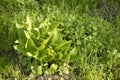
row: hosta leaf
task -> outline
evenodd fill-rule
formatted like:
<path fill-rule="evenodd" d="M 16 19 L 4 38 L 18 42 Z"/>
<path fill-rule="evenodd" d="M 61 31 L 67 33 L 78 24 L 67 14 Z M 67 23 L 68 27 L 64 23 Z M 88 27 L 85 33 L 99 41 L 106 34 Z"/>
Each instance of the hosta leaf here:
<path fill-rule="evenodd" d="M 30 39 L 30 33 L 29 32 L 24 30 L 25 35 L 27 39 Z"/>
<path fill-rule="evenodd" d="M 38 55 L 39 57 L 39 51 L 37 49 L 35 52 L 35 55 L 33 55 L 34 58 L 38 60 L 39 60 Z"/>
<path fill-rule="evenodd" d="M 45 57 L 49 56 L 47 55 L 48 53 L 47 49 L 43 49 L 41 50 L 40 50 L 38 54 L 39 54 L 38 57 L 41 62 Z"/>
<path fill-rule="evenodd" d="M 57 70 L 58 66 L 57 64 L 52 64 L 50 68 L 50 69 L 54 71 Z"/>
<path fill-rule="evenodd" d="M 13 46 L 15 50 L 18 50 L 17 45 L 15 45 Z"/>
<path fill-rule="evenodd" d="M 36 74 L 36 72 L 34 68 L 34 66 L 30 66 L 31 68 L 32 73 L 35 74 Z"/>
<path fill-rule="evenodd" d="M 71 41 L 67 41 L 63 40 L 59 42 L 56 46 L 55 50 L 59 51 L 63 51 L 68 49 L 70 47 Z"/>
<path fill-rule="evenodd" d="M 40 75 L 44 72 L 42 72 L 42 67 L 40 66 L 38 66 L 38 70 L 37 70 L 39 75 Z"/>
<path fill-rule="evenodd" d="M 35 44 L 33 40 L 31 39 L 29 39 L 31 43 L 31 44 L 34 48 L 38 49 Z"/>
<path fill-rule="evenodd" d="M 27 39 L 23 31 L 25 29 L 18 29 L 17 32 L 18 36 L 18 40 L 20 44 L 25 44 L 25 43 Z"/>
<path fill-rule="evenodd" d="M 75 46 L 70 52 L 71 55 L 76 55 L 77 53 L 77 48 Z"/>
<path fill-rule="evenodd" d="M 16 22 L 16 27 L 17 29 L 22 28 L 24 28 L 24 26 L 17 23 Z"/>
<path fill-rule="evenodd" d="M 69 70 L 66 66 L 63 71 L 63 73 L 68 74 L 69 74 Z"/>
<path fill-rule="evenodd" d="M 59 55 L 59 59 L 62 60 L 63 56 L 62 52 L 59 52 L 58 55 Z"/>
<path fill-rule="evenodd" d="M 64 56 L 63 60 L 64 59 L 67 61 L 65 62 L 70 62 L 70 59 L 71 57 L 69 53 L 65 53 Z"/>
<path fill-rule="evenodd" d="M 23 53 L 23 54 L 26 53 L 26 48 L 25 50 L 24 46 L 20 45 L 15 45 L 14 48 L 19 51 Z"/>
<path fill-rule="evenodd" d="M 39 68 L 37 60 L 33 60 L 30 65 L 32 71 L 35 76 L 38 72 L 38 66 Z"/>
<path fill-rule="evenodd" d="M 50 39 L 44 39 L 42 42 L 41 46 L 38 48 L 39 50 L 44 49 L 46 45 L 49 40 Z"/>
<path fill-rule="evenodd" d="M 44 27 L 49 25 L 49 18 L 48 18 L 40 24 L 39 28 L 46 28 Z"/>
<path fill-rule="evenodd" d="M 47 48 L 48 54 L 49 55 L 54 57 L 54 52 L 51 52 L 53 51 L 49 48 Z"/>
<path fill-rule="evenodd" d="M 50 62 L 54 59 L 53 56 L 46 55 L 46 57 L 44 57 L 43 61 L 46 62 Z"/>
<path fill-rule="evenodd" d="M 49 31 L 52 31 L 60 25 L 60 22 L 54 22 L 56 23 L 52 23 L 49 27 Z"/>
<path fill-rule="evenodd" d="M 32 29 L 32 23 L 30 18 L 28 14 L 27 16 L 26 19 L 27 17 L 26 22 L 28 26 L 27 29 L 30 33 Z"/>
<path fill-rule="evenodd" d="M 27 49 L 28 43 L 28 38 L 25 45 L 26 50 Z"/>
<path fill-rule="evenodd" d="M 31 52 L 26 52 L 26 54 L 30 57 L 32 57 L 33 56 Z"/>
<path fill-rule="evenodd" d="M 40 35 L 39 28 L 34 28 L 32 31 L 33 34 L 31 34 L 37 38 L 35 39 L 39 39 L 40 37 Z"/>
<path fill-rule="evenodd" d="M 20 41 L 16 40 L 15 43 L 18 44 L 19 42 Z"/>
<path fill-rule="evenodd" d="M 26 42 L 25 47 L 28 51 L 32 52 L 32 55 L 37 49 L 37 47 L 35 45 L 33 40 L 32 39 L 28 39 Z"/>
<path fill-rule="evenodd" d="M 62 40 L 59 38 L 61 38 L 60 34 L 59 34 L 57 29 L 55 29 L 53 30 L 52 43 L 54 43 L 55 41 Z"/>
<path fill-rule="evenodd" d="M 51 44 L 52 43 L 52 39 L 53 35 L 52 34 L 49 38 L 48 43 L 47 41 L 47 46 Z"/>

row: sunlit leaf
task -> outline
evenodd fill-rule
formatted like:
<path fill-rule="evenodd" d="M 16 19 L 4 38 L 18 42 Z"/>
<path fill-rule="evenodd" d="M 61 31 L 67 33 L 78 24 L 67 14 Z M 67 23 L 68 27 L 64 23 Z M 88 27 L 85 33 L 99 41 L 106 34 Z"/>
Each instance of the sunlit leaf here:
<path fill-rule="evenodd" d="M 70 52 L 71 55 L 76 55 L 77 53 L 77 48 L 75 46 Z"/>
<path fill-rule="evenodd" d="M 58 22 L 54 22 L 56 23 L 52 23 L 49 27 L 49 31 L 52 31 L 60 25 L 60 23 Z"/>
<path fill-rule="evenodd" d="M 40 25 L 39 28 L 45 28 L 46 25 L 47 27 L 50 23 L 49 22 L 49 18 L 45 19 Z"/>
<path fill-rule="evenodd" d="M 57 54 L 59 55 L 59 59 L 62 60 L 63 56 L 63 54 L 64 53 L 60 52 Z"/>
<path fill-rule="evenodd" d="M 44 72 L 42 72 L 42 67 L 40 66 L 38 66 L 38 70 L 37 70 L 39 75 L 40 75 Z"/>
<path fill-rule="evenodd" d="M 56 69 L 57 71 L 58 65 L 54 64 L 53 64 L 52 64 L 50 68 L 51 69 L 55 71 Z"/>
<path fill-rule="evenodd" d="M 39 50 L 44 49 L 49 39 L 45 39 L 44 41 L 43 39 L 41 46 L 38 48 Z"/>
<path fill-rule="evenodd" d="M 33 53 L 28 52 L 25 53 L 30 57 L 34 56 L 31 54 Z"/>
<path fill-rule="evenodd" d="M 63 41 L 59 41 L 59 42 L 56 46 L 55 50 L 60 51 L 58 50 L 62 51 L 67 50 L 70 46 L 71 41 L 69 41 L 61 40 Z"/>
<path fill-rule="evenodd" d="M 25 35 L 27 39 L 30 39 L 30 33 L 28 31 L 24 31 Z"/>
<path fill-rule="evenodd" d="M 24 28 L 24 26 L 19 24 L 20 23 L 16 23 L 16 28 L 20 29 L 18 28 Z"/>
<path fill-rule="evenodd" d="M 27 25 L 28 25 L 27 30 L 31 32 L 32 28 L 32 23 L 30 18 L 28 14 L 27 16 L 26 19 L 27 17 L 26 21 Z"/>
<path fill-rule="evenodd" d="M 34 66 L 30 66 L 31 68 L 32 73 L 35 74 L 36 74 L 36 71 L 34 70 Z"/>

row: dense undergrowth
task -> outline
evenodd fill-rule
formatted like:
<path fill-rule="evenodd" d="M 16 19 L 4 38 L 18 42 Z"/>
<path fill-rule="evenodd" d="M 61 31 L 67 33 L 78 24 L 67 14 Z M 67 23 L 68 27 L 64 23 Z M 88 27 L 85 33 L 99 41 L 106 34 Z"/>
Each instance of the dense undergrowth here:
<path fill-rule="evenodd" d="M 103 0 L 60 0 L 62 1 L 54 0 L 1 0 L 0 3 L 0 79 L 3 80 L 39 80 L 37 79 L 44 80 L 85 80 L 119 80 L 120 78 L 120 21 L 120 11 L 119 13 L 120 5 L 120 1 L 114 0 L 109 1 Z"/>

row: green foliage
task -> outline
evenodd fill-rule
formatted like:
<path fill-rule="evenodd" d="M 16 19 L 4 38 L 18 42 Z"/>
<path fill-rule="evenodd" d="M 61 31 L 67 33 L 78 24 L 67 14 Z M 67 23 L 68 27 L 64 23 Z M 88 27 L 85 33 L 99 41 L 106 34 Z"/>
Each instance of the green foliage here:
<path fill-rule="evenodd" d="M 26 25 L 21 25 L 17 23 L 16 24 L 18 36 L 18 40 L 15 41 L 16 44 L 19 44 L 13 47 L 24 55 L 28 57 L 29 61 L 25 60 L 26 61 L 21 63 L 24 63 L 26 67 L 27 65 L 25 64 L 29 64 L 28 65 L 27 69 L 29 69 L 28 71 L 30 70 L 29 68 L 31 67 L 32 73 L 36 75 L 37 74 L 43 74 L 43 70 L 44 72 L 47 68 L 44 71 L 45 64 L 51 66 L 49 70 L 48 71 L 49 73 L 47 74 L 52 74 L 59 70 L 57 70 L 58 64 L 59 66 L 59 67 L 63 65 L 63 63 L 67 63 L 68 64 L 72 55 L 76 55 L 73 53 L 76 52 L 74 47 L 70 52 L 70 47 L 71 41 L 67 41 L 62 39 L 62 35 L 60 33 L 58 28 L 57 27 L 61 24 L 58 22 L 51 23 L 50 24 L 49 19 L 47 19 L 41 23 L 38 27 L 33 27 L 31 20 L 29 17 L 30 16 L 27 16 L 26 23 Z M 31 63 L 30 59 L 32 59 L 36 60 Z M 21 58 L 20 60 L 22 60 Z M 51 71 L 52 69 L 52 73 Z M 37 70 L 34 70 L 35 69 Z"/>
<path fill-rule="evenodd" d="M 24 70 L 27 76 L 36 76 L 39 74 L 43 75 L 60 74 L 63 78 L 67 74 L 72 73 L 76 75 L 71 79 L 90 80 L 114 80 L 112 79 L 119 80 L 120 78 L 119 76 L 120 72 L 120 44 L 120 15 L 119 11 L 120 9 L 119 0 L 113 1 L 115 0 L 106 1 L 108 0 L 59 0 L 61 1 L 55 0 L 1 0 L 0 3 L 0 57 L 1 55 L 0 62 L 0 66 L 2 66 L 0 69 L 0 78 L 3 79 L 26 79 L 22 76 L 20 71 L 21 70 Z M 20 61 L 21 67 L 20 70 L 16 67 L 15 70 L 12 69 L 15 64 L 7 63 L 13 59 L 9 60 L 8 61 L 8 57 L 2 56 L 2 55 L 15 55 L 15 52 L 12 52 L 12 47 L 15 40 L 15 46 Z M 73 70 L 71 73 L 69 70 Z M 17 31 L 17 36 L 16 34 Z"/>
<path fill-rule="evenodd" d="M 1 64 L 0 71 L 1 71 L 0 74 L 1 75 L 0 79 L 3 78 L 10 76 L 8 73 L 10 73 L 10 71 L 12 67 L 12 66 L 9 62 L 8 64 L 8 59 L 7 61 L 5 57 L 0 57 L 0 66 Z M 6 75 L 6 73 L 7 73 L 7 74 Z"/>
<path fill-rule="evenodd" d="M 120 69 L 118 68 L 116 67 L 120 64 L 116 63 L 120 60 L 118 55 L 119 55 L 118 49 L 119 43 L 116 39 L 114 35 L 118 35 L 120 34 L 116 34 L 114 30 L 114 27 L 111 26 L 112 24 L 108 22 L 107 22 L 102 19 L 98 17 L 95 18 L 87 16 L 88 15 L 83 15 L 83 17 L 81 17 L 77 18 L 76 22 L 70 25 L 72 26 L 66 33 L 66 29 L 64 29 L 64 33 L 68 36 L 65 36 L 66 39 L 74 40 L 73 41 L 74 46 L 77 46 L 78 50 L 78 55 L 80 56 L 76 56 L 76 59 L 73 59 L 73 65 L 79 68 L 82 79 L 90 79 L 90 80 L 95 79 L 95 80 L 97 79 L 99 80 L 109 78 L 109 79 L 113 79 L 114 71 L 111 71 L 109 74 L 108 72 L 114 68 L 116 68 L 116 69 L 114 70 Z M 117 66 L 115 67 L 114 64 L 117 64 Z M 77 26 L 73 26 L 76 24 L 77 24 Z M 98 67 L 102 65 L 102 69 L 101 67 Z M 96 74 L 98 76 L 93 76 Z M 116 46 L 112 46 L 116 44 Z M 118 42 L 116 43 L 113 41 Z M 72 31 L 71 32 L 67 32 L 70 31 Z M 119 31 L 116 32 L 119 33 Z M 120 71 L 116 72 L 119 73 L 119 72 Z M 73 31 L 70 30 L 75 30 Z M 84 21 L 83 19 L 84 17 Z M 114 52 L 115 50 L 115 54 Z M 106 65 L 107 64 L 109 65 Z M 104 72 L 105 71 L 107 72 Z M 97 73 L 94 73 L 95 72 Z M 99 72 L 101 73 L 98 73 Z M 83 76 L 85 77 L 82 77 Z M 91 79 L 90 78 L 91 76 Z"/>
<path fill-rule="evenodd" d="M 9 55 L 3 54 L 0 56 L 0 80 L 6 80 L 19 79 L 25 79 L 25 75 L 22 75 L 21 71 L 20 71 L 18 66 L 15 64 L 14 66 L 13 63 Z"/>

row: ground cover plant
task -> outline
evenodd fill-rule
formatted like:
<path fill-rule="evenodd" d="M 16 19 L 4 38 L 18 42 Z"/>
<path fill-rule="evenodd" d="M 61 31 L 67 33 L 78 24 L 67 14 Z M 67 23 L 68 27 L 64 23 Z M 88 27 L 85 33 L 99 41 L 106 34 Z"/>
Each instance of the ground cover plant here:
<path fill-rule="evenodd" d="M 120 6 L 120 2 L 112 0 L 108 2 L 104 0 L 60 0 L 62 1 L 54 0 L 1 0 L 0 3 L 0 72 L 0 79 L 3 80 L 43 80 L 67 80 L 119 80 L 120 78 L 120 38 L 120 12 L 119 14 Z"/>

